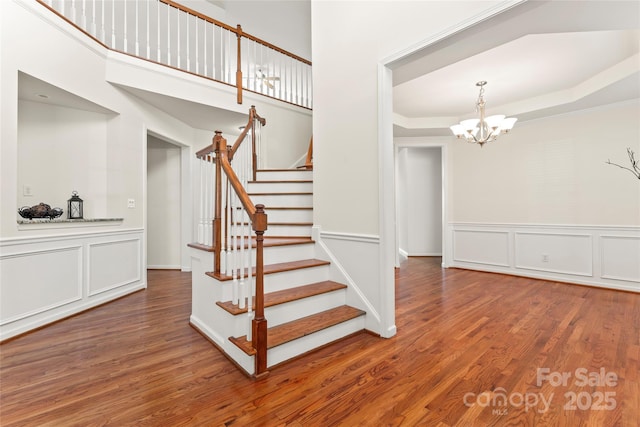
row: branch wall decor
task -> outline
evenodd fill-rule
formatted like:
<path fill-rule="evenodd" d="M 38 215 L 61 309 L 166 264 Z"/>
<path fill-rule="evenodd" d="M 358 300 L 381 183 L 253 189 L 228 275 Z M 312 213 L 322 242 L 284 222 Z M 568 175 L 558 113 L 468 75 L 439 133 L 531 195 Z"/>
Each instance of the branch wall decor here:
<path fill-rule="evenodd" d="M 627 151 L 632 168 L 631 168 L 620 165 L 612 162 L 608 159 L 606 163 L 629 171 L 634 174 L 636 178 L 640 179 L 640 166 L 635 158 L 635 154 L 633 150 L 628 146 Z"/>

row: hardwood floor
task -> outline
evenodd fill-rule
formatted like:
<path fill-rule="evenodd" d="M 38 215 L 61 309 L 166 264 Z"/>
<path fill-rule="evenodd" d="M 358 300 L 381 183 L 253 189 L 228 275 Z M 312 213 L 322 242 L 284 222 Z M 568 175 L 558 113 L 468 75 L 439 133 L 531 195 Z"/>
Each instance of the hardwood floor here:
<path fill-rule="evenodd" d="M 505 426 L 638 426 L 640 422 L 640 294 L 629 293 L 457 269 L 441 270 L 439 258 L 411 258 L 397 273 L 397 335 L 389 340 L 362 333 L 272 370 L 271 376 L 257 382 L 247 378 L 189 325 L 191 291 L 190 274 L 171 271 L 148 271 L 148 289 L 0 345 L 0 424 L 4 426 L 246 426 L 398 426 Z"/>

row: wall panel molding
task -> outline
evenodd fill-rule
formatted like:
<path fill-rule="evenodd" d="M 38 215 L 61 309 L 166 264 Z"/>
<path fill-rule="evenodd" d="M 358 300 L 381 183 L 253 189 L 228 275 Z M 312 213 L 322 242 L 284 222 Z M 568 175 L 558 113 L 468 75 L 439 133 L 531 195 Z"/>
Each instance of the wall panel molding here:
<path fill-rule="evenodd" d="M 453 251 L 453 263 L 458 262 L 479 264 L 493 266 L 508 267 L 510 263 L 509 254 L 509 232 L 501 230 L 457 229 L 453 231 L 452 241 Z"/>
<path fill-rule="evenodd" d="M 32 250 L 26 252 L 0 256 L 1 274 L 0 286 L 2 295 L 0 325 L 4 325 L 17 321 L 82 300 L 82 265 L 83 247 L 78 245 L 41 250 Z M 54 288 L 52 284 L 60 281 L 64 279 L 59 286 Z M 14 286 L 20 286 L 18 293 L 14 292 Z M 34 263 L 40 264 L 40 268 L 33 268 Z"/>
<path fill-rule="evenodd" d="M 140 238 L 117 240 L 95 243 L 89 243 L 88 248 L 87 291 L 89 296 L 93 296 L 129 284 L 139 281 L 141 277 L 141 248 L 142 244 Z M 117 264 L 120 268 L 114 269 L 113 264 Z"/>
<path fill-rule="evenodd" d="M 452 261 L 450 267 L 464 268 L 523 276 L 569 283 L 640 292 L 640 227 L 630 226 L 605 226 L 545 224 L 448 223 L 447 234 L 452 243 L 448 253 Z"/>
<path fill-rule="evenodd" d="M 123 296 L 146 287 L 146 271 L 141 263 L 144 258 L 143 229 L 133 229 L 114 232 L 99 231 L 92 233 L 85 232 L 55 236 L 33 236 L 0 240 L 1 307 L 0 312 L 0 341 L 2 341 Z"/>
<path fill-rule="evenodd" d="M 592 236 L 588 234 L 561 233 L 556 231 L 552 232 L 515 231 L 514 233 L 515 268 L 584 276 L 593 276 L 592 244 Z"/>
<path fill-rule="evenodd" d="M 600 234 L 600 263 L 601 277 L 618 281 L 627 281 L 640 283 L 640 236 L 628 236 Z"/>

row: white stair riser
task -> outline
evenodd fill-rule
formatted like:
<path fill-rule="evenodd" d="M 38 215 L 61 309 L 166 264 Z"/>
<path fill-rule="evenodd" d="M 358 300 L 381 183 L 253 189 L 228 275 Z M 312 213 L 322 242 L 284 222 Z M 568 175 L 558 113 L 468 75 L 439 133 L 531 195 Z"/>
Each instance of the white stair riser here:
<path fill-rule="evenodd" d="M 265 247 L 263 253 L 264 261 L 264 265 L 280 263 L 313 258 L 315 253 L 313 242 L 306 244 L 277 246 Z M 249 254 L 248 250 L 241 251 L 236 249 L 235 255 L 239 261 L 243 255 L 245 259 L 246 264 Z M 227 261 L 233 259 L 234 253 L 227 253 L 227 256 L 223 262 L 225 266 Z M 255 265 L 256 253 L 255 249 L 251 249 L 251 259 Z M 225 255 L 224 251 L 221 256 Z"/>
<path fill-rule="evenodd" d="M 312 232 L 312 225 L 287 225 L 269 224 L 267 231 L 265 232 L 265 236 L 301 236 L 310 237 Z"/>
<path fill-rule="evenodd" d="M 335 291 L 326 293 L 266 308 L 265 311 L 265 317 L 268 321 L 268 327 L 272 327 L 314 314 L 334 308 L 345 304 L 346 298 L 346 290 L 342 289 Z"/>
<path fill-rule="evenodd" d="M 268 350 L 267 357 L 267 361 L 268 367 L 270 367 L 310 351 L 314 349 L 337 340 L 346 336 L 364 329 L 364 316 L 360 316 L 356 318 L 322 330 L 293 341 L 286 343 Z"/>
<path fill-rule="evenodd" d="M 283 224 L 273 223 L 270 216 L 268 227 L 265 233 L 265 236 L 277 236 L 284 237 L 288 236 L 301 237 L 311 237 L 312 225 L 308 224 Z M 255 232 L 251 229 L 250 225 L 239 226 L 231 225 L 231 232 L 236 234 L 238 236 L 242 233 L 246 233 L 248 228 L 251 237 L 255 239 Z"/>
<path fill-rule="evenodd" d="M 265 210 L 267 214 L 268 222 L 305 222 L 309 223 L 313 222 L 313 209 L 269 209 L 268 206 Z"/>
<path fill-rule="evenodd" d="M 313 204 L 313 194 L 250 194 L 251 201 L 256 205 L 261 204 L 268 208 L 269 206 L 276 207 L 311 207 Z"/>
<path fill-rule="evenodd" d="M 265 293 L 286 289 L 297 286 L 323 281 L 329 279 L 329 264 L 315 267 L 292 270 L 278 273 L 266 274 L 264 277 L 264 281 Z"/>
<path fill-rule="evenodd" d="M 313 183 L 311 182 L 294 181 L 290 182 L 262 182 L 258 181 L 249 183 L 247 189 L 247 193 L 280 193 L 303 192 L 313 192 Z"/>
<path fill-rule="evenodd" d="M 260 181 L 263 180 L 276 180 L 280 181 L 285 180 L 313 180 L 313 171 L 303 170 L 288 170 L 284 171 L 280 170 L 258 170 L 256 176 L 256 180 Z"/>

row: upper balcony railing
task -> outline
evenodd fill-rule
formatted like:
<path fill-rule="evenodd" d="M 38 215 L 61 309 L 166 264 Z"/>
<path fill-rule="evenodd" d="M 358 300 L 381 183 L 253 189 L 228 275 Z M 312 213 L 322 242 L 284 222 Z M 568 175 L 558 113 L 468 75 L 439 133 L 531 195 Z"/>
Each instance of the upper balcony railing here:
<path fill-rule="evenodd" d="M 312 109 L 311 62 L 243 31 L 240 25 L 233 27 L 169 0 L 37 0 L 107 48 L 236 87 L 238 103 L 242 103 L 243 89 L 306 108 Z"/>

